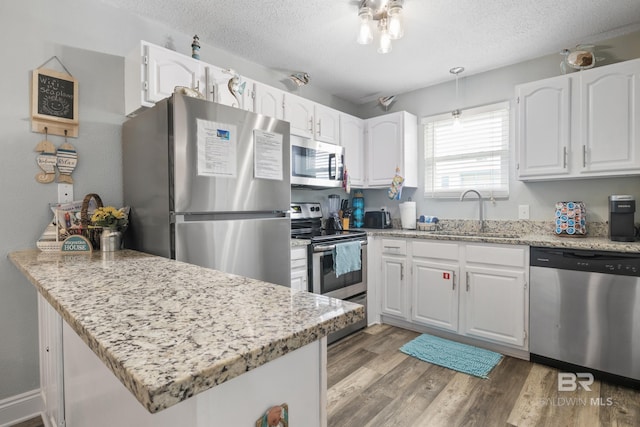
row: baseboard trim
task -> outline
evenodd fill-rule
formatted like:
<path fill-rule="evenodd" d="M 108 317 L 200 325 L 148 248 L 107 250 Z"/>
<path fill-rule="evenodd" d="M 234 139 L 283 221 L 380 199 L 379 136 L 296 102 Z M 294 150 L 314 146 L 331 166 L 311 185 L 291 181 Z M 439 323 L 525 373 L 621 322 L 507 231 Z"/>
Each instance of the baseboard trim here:
<path fill-rule="evenodd" d="M 0 401 L 0 427 L 7 427 L 16 423 L 27 420 L 41 414 L 43 409 L 43 400 L 39 389 L 35 389 L 15 396 L 10 397 Z"/>

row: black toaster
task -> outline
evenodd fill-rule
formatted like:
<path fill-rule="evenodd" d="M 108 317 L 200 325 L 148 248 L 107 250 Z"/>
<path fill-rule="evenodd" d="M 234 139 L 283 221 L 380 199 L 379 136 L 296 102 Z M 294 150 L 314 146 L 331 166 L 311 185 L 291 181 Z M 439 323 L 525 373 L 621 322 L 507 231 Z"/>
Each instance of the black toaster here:
<path fill-rule="evenodd" d="M 364 218 L 364 228 L 373 228 L 377 229 L 392 228 L 390 213 L 386 211 L 366 211 Z"/>

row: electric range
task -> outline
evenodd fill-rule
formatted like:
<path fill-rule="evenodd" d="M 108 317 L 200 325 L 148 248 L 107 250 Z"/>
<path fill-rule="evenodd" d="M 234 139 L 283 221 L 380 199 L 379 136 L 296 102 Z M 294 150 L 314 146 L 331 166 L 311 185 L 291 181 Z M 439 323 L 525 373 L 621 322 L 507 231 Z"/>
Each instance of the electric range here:
<path fill-rule="evenodd" d="M 322 228 L 322 213 L 320 203 L 315 202 L 299 203 L 293 202 L 291 206 L 291 234 L 292 238 L 308 239 L 312 242 L 308 245 L 308 291 L 364 305 L 366 313 L 367 297 L 367 235 L 365 231 L 359 230 L 327 230 Z M 360 242 L 360 268 L 337 276 L 334 260 L 335 248 L 338 244 L 354 241 Z M 368 325 L 365 313 L 365 319 L 349 327 L 328 336 L 328 342 L 331 343 Z"/>

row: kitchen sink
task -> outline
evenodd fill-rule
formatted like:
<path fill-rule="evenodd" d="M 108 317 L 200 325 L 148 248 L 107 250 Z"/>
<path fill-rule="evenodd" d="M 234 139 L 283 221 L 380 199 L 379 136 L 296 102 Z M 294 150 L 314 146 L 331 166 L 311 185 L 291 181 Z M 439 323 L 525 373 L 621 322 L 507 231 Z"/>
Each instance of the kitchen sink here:
<path fill-rule="evenodd" d="M 429 234 L 445 236 L 460 237 L 474 237 L 497 238 L 507 238 L 516 239 L 521 237 L 520 235 L 512 233 L 490 232 L 464 232 L 460 231 L 448 230 L 439 230 L 437 231 L 432 231 L 426 232 Z"/>

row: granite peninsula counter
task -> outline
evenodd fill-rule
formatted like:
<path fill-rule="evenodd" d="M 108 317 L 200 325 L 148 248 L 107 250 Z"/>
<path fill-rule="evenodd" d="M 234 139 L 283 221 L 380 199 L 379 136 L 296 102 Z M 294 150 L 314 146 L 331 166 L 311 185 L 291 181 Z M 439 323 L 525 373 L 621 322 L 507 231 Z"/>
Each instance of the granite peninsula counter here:
<path fill-rule="evenodd" d="M 89 255 L 46 253 L 34 249 L 9 253 L 9 258 L 24 274 L 68 325 L 148 411 L 146 415 L 183 406 L 195 395 L 220 388 L 236 377 L 240 379 L 271 364 L 315 343 L 310 351 L 317 359 L 310 372 L 322 375 L 322 360 L 326 355 L 326 341 L 323 337 L 363 318 L 365 309 L 359 305 L 192 265 L 130 250 Z M 249 411 L 258 411 L 253 421 L 267 408 L 251 408 L 248 401 L 243 405 L 231 405 Z M 275 377 L 271 404 L 280 404 Z M 305 365 L 305 360 L 287 359 L 292 366 Z M 198 409 L 197 425 L 202 425 L 202 410 Z M 323 425 L 314 421 L 300 425 Z M 293 417 L 297 409 L 294 405 L 290 410 Z M 244 399 L 241 395 L 228 399 Z M 273 372 L 280 377 L 284 372 Z M 322 389 L 323 377 L 318 382 Z"/>

